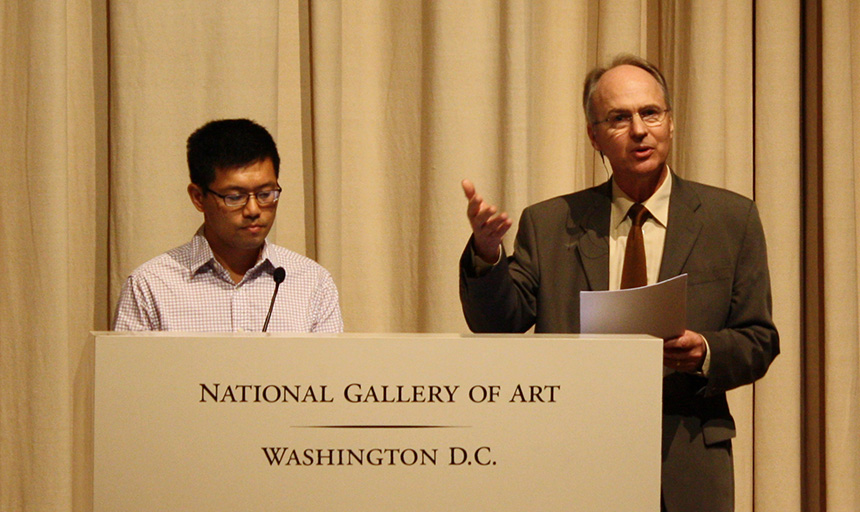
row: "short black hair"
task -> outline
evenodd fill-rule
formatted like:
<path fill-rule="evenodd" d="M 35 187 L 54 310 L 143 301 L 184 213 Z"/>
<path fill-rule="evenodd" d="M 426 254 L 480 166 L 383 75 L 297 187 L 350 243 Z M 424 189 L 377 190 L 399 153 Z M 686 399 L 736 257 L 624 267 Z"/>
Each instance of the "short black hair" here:
<path fill-rule="evenodd" d="M 215 180 L 216 170 L 227 170 L 250 165 L 271 158 L 276 178 L 279 173 L 280 159 L 276 145 L 270 133 L 263 127 L 248 119 L 223 119 L 208 122 L 190 135 L 187 141 L 187 159 L 191 182 L 205 190 Z"/>

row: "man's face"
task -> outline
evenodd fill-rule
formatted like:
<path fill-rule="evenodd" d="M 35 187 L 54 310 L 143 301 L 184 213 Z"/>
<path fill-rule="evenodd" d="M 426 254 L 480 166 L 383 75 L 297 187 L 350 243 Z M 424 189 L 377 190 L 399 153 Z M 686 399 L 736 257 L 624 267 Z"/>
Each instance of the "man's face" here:
<path fill-rule="evenodd" d="M 588 124 L 588 134 L 594 148 L 602 152 L 609 160 L 618 183 L 639 181 L 648 178 L 656 180 L 663 175 L 670 148 L 674 130 L 670 111 L 659 126 L 647 126 L 638 115 L 633 115 L 628 128 L 613 128 L 612 123 Z M 597 122 L 621 115 L 667 109 L 662 89 L 656 79 L 643 69 L 629 65 L 622 65 L 606 71 L 599 79 L 592 101 Z"/>
<path fill-rule="evenodd" d="M 264 207 L 259 205 L 255 196 L 250 196 L 245 206 L 233 207 L 227 206 L 222 198 L 210 192 L 206 193 L 193 183 L 188 186 L 189 195 L 196 208 L 204 214 L 204 233 L 213 251 L 223 258 L 242 255 L 247 255 L 259 250 L 272 226 L 276 213 L 277 202 Z M 273 165 L 270 158 L 244 167 L 222 170 L 217 170 L 215 179 L 208 188 L 218 194 L 225 195 L 257 192 L 276 189 L 278 185 Z"/>

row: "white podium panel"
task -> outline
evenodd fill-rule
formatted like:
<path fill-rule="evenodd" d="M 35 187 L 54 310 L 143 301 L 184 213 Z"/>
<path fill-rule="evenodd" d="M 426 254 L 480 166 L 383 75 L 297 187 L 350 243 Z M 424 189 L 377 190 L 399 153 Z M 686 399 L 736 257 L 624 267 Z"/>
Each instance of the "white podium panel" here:
<path fill-rule="evenodd" d="M 652 337 L 615 335 L 524 336 L 396 335 L 205 335 L 96 333 L 94 493 L 95 511 L 264 511 L 275 510 L 320 511 L 603 511 L 659 510 L 661 421 L 662 341 Z"/>

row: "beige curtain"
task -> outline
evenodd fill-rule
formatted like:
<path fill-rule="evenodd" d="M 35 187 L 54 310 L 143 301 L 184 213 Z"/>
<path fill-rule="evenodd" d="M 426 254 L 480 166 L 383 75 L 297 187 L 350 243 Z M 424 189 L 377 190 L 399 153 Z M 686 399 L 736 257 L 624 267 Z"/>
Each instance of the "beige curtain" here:
<path fill-rule="evenodd" d="M 743 499 L 752 504 L 755 511 L 810 510 L 803 507 L 802 471 L 804 447 L 801 440 L 802 394 L 803 377 L 801 367 L 803 313 L 802 300 L 802 241 L 805 236 L 801 214 L 803 177 L 800 127 L 801 103 L 801 66 L 800 1 L 769 0 L 756 2 L 754 30 L 753 74 L 754 172 L 752 187 L 767 235 L 775 319 L 780 333 L 781 354 L 771 367 L 766 377 L 754 386 L 751 412 L 754 428 L 751 472 L 752 484 Z M 730 116 L 726 126 L 732 126 Z"/>
<path fill-rule="evenodd" d="M 820 126 L 822 131 L 820 180 L 821 192 L 821 257 L 823 292 L 823 315 L 821 319 L 824 338 L 815 341 L 823 345 L 823 407 L 819 412 L 824 416 L 822 428 L 825 492 L 822 500 L 828 510 L 857 510 L 860 506 L 860 383 L 860 326 L 858 322 L 860 287 L 858 279 L 858 264 L 860 233 L 860 39 L 856 28 L 860 22 L 860 6 L 852 0 L 826 0 L 821 3 L 821 113 Z"/>
<path fill-rule="evenodd" d="M 783 351 L 763 381 L 730 394 L 739 429 L 736 451 L 737 511 L 852 511 L 860 508 L 860 330 L 858 326 L 858 152 L 854 127 L 860 120 L 860 43 L 852 30 L 860 21 L 857 5 L 845 0 L 795 0 L 264 0 L 258 1 L 0 0 L 0 163 L 0 231 L 0 451 L 0 510 L 88 510 L 91 506 L 88 330 L 105 329 L 123 279 L 139 264 L 187 240 L 202 220 L 187 199 L 184 142 L 191 131 L 211 118 L 250 116 L 274 132 L 282 154 L 281 184 L 286 191 L 272 239 L 317 259 L 332 272 L 339 287 L 348 332 L 465 332 L 457 294 L 457 260 L 469 234 L 459 180 L 468 178 L 516 219 L 527 204 L 604 181 L 608 174 L 588 144 L 580 101 L 581 82 L 588 69 L 621 51 L 643 55 L 664 68 L 675 96 L 676 139 L 671 164 L 682 176 L 728 188 L 757 199 L 768 241 L 776 317 Z"/>
<path fill-rule="evenodd" d="M 89 450 L 84 441 L 89 401 L 86 385 L 75 387 L 88 377 L 86 345 L 95 317 L 95 285 L 106 283 L 97 276 L 106 269 L 96 261 L 96 149 L 94 63 L 90 1 L 59 2 L 47 1 L 2 2 L 0 17 L 2 39 L 0 55 L 0 113 L 0 188 L 5 198 L 0 201 L 0 273 L 3 277 L 0 289 L 0 510 L 71 510 L 73 503 L 85 503 L 88 477 L 86 459 L 76 456 Z"/>

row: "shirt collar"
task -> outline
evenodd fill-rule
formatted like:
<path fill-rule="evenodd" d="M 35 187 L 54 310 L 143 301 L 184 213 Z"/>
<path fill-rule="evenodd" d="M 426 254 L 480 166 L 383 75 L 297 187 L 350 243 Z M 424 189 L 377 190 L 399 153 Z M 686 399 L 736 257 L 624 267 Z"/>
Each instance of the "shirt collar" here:
<path fill-rule="evenodd" d="M 270 246 L 267 240 L 264 240 L 259 259 L 254 269 L 265 270 L 271 273 L 277 266 L 283 266 L 283 262 L 279 261 L 278 255 L 274 251 L 270 250 Z"/>
<path fill-rule="evenodd" d="M 667 173 L 666 178 L 651 197 L 642 203 L 648 210 L 654 220 L 665 227 L 668 225 L 668 214 L 672 185 L 672 171 L 667 167 Z M 628 209 L 635 203 L 632 199 L 623 192 L 614 180 L 612 180 L 612 219 L 614 219 L 614 223 L 613 227 L 617 229 L 620 224 L 626 219 Z"/>
<path fill-rule="evenodd" d="M 192 277 L 198 274 L 202 269 L 208 265 L 216 269 L 223 269 L 214 257 L 214 254 L 207 240 L 204 235 L 204 227 L 202 224 L 193 237 L 191 243 L 189 267 Z M 270 250 L 267 238 L 263 243 L 259 259 L 252 269 L 252 275 L 265 271 L 271 272 L 277 267 L 279 262 L 282 267 L 284 262 L 275 261 L 279 259 L 276 253 Z"/>
<path fill-rule="evenodd" d="M 204 235 L 204 228 L 202 224 L 193 237 L 191 242 L 189 266 L 192 276 L 197 274 L 203 266 L 214 260 L 214 255 Z"/>

